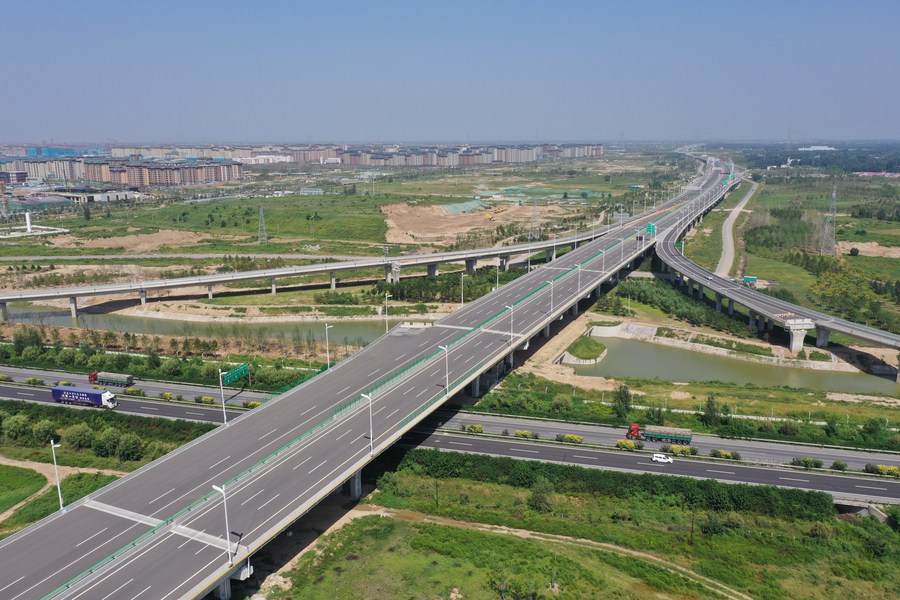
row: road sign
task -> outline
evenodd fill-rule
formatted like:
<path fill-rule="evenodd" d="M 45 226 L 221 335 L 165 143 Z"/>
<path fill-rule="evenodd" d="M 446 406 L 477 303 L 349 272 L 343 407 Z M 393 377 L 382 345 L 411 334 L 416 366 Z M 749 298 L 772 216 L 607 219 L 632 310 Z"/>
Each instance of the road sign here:
<path fill-rule="evenodd" d="M 647 233 L 655 233 L 656 229 L 656 225 L 654 223 L 650 223 L 645 228 Z"/>
<path fill-rule="evenodd" d="M 229 385 L 247 375 L 249 371 L 249 366 L 245 363 L 223 374 L 223 385 Z"/>

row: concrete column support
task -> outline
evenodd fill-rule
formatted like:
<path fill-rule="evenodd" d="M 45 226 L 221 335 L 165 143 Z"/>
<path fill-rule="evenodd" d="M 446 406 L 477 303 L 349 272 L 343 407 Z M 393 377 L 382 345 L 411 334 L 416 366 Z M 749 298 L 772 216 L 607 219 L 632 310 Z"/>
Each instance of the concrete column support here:
<path fill-rule="evenodd" d="M 577 316 L 578 314 L 578 303 L 577 301 L 571 306 L 570 311 L 572 316 Z"/>
<path fill-rule="evenodd" d="M 704 284 L 698 284 L 697 289 L 697 295 L 698 299 L 700 299 L 704 298 L 705 289 L 703 285 Z"/>
<path fill-rule="evenodd" d="M 439 273 L 439 264 L 431 264 L 427 265 L 427 275 L 430 277 L 434 277 L 438 275 Z"/>
<path fill-rule="evenodd" d="M 748 309 L 749 318 L 748 319 L 748 324 L 751 328 L 755 326 L 756 318 L 756 314 L 752 309 Z"/>
<path fill-rule="evenodd" d="M 510 351 L 510 353 L 504 359 L 509 368 L 512 369 L 514 366 L 514 351 Z"/>
<path fill-rule="evenodd" d="M 758 315 L 757 323 L 757 327 L 758 331 L 764 331 L 765 329 L 766 317 L 763 315 Z"/>
<path fill-rule="evenodd" d="M 767 330 L 770 331 L 774 331 L 774 320 L 770 318 L 770 319 L 767 320 Z"/>
<path fill-rule="evenodd" d="M 392 269 L 391 265 L 385 265 L 384 269 L 385 271 L 385 280 L 388 284 L 392 282 Z"/>
<path fill-rule="evenodd" d="M 500 270 L 504 272 L 508 271 L 510 256 L 499 256 L 499 266 Z"/>
<path fill-rule="evenodd" d="M 480 391 L 480 375 L 472 381 L 471 386 L 471 391 L 473 397 L 477 398 L 481 396 Z"/>
<path fill-rule="evenodd" d="M 336 272 L 332 271 L 331 273 L 330 271 L 330 289 L 335 291 L 336 287 Z"/>
<path fill-rule="evenodd" d="M 207 289 L 208 294 L 208 298 L 211 299 L 213 298 L 213 288 L 212 284 L 208 284 Z"/>
<path fill-rule="evenodd" d="M 0 302 L 0 321 L 7 321 L 8 319 L 8 307 L 6 302 Z"/>
<path fill-rule="evenodd" d="M 722 311 L 722 300 L 723 298 L 721 294 L 717 293 L 715 295 L 716 309 L 717 313 Z"/>
<path fill-rule="evenodd" d="M 542 337 L 547 338 L 551 337 L 550 336 L 550 325 L 547 325 L 543 328 L 542 333 Z"/>
<path fill-rule="evenodd" d="M 476 269 L 477 263 L 477 259 L 466 259 L 465 263 L 466 269 L 467 274 L 472 275 L 474 274 Z"/>
<path fill-rule="evenodd" d="M 139 292 L 139 296 L 142 308 L 146 309 L 147 303 L 147 294 L 146 290 L 140 290 Z"/>
<path fill-rule="evenodd" d="M 733 298 L 729 298 L 728 307 L 728 314 L 733 316 L 734 312 L 735 301 Z"/>
<path fill-rule="evenodd" d="M 578 248 L 579 242 L 577 241 L 573 241 L 572 249 L 575 250 Z"/>
<path fill-rule="evenodd" d="M 820 327 L 816 327 L 816 347 L 824 348 L 828 346 L 829 340 L 829 330 Z"/>
<path fill-rule="evenodd" d="M 593 297 L 595 298 L 599 298 L 602 292 L 602 284 L 598 284 L 600 285 L 597 285 L 593 292 Z"/>
<path fill-rule="evenodd" d="M 557 256 L 556 248 L 555 246 L 552 248 L 550 261 L 556 260 Z"/>
<path fill-rule="evenodd" d="M 77 298 L 73 296 L 69 298 L 71 316 L 73 319 L 78 317 L 77 308 Z"/>
<path fill-rule="evenodd" d="M 361 471 L 357 471 L 348 481 L 349 487 L 349 494 L 352 499 L 357 500 L 362 497 Z"/>
<path fill-rule="evenodd" d="M 803 348 L 803 344 L 807 331 L 804 329 L 789 329 L 788 331 L 790 335 L 790 351 L 794 354 L 799 353 Z"/>
<path fill-rule="evenodd" d="M 270 280 L 271 289 L 271 293 L 272 295 L 276 295 L 276 278 L 272 277 Z"/>
<path fill-rule="evenodd" d="M 232 594 L 230 579 L 230 576 L 226 576 L 217 584 L 213 592 L 214 597 L 218 600 L 231 600 Z"/>

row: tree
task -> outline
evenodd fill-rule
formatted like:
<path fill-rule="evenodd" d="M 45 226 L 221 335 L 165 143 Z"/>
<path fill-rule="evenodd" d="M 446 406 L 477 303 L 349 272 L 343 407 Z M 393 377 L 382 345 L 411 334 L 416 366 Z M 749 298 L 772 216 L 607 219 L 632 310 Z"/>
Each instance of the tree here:
<path fill-rule="evenodd" d="M 36 444 L 41 445 L 49 444 L 52 440 L 58 440 L 59 436 L 53 423 L 49 420 L 43 419 L 34 424 L 32 428 L 32 435 Z"/>
<path fill-rule="evenodd" d="M 850 256 L 851 256 L 855 257 L 859 255 L 859 249 L 856 247 L 852 247 L 849 252 Z"/>
<path fill-rule="evenodd" d="M 651 407 L 646 410 L 645 416 L 646 422 L 653 425 L 662 426 L 665 424 L 665 412 L 662 407 Z"/>
<path fill-rule="evenodd" d="M 722 420 L 722 414 L 720 405 L 718 404 L 713 393 L 709 393 L 705 404 L 699 416 L 701 422 L 710 427 L 715 427 L 721 424 Z"/>
<path fill-rule="evenodd" d="M 621 383 L 616 388 L 613 395 L 613 405 L 612 407 L 614 415 L 620 420 L 627 420 L 628 414 L 632 407 L 632 403 L 633 399 L 632 394 L 627 386 Z"/>
<path fill-rule="evenodd" d="M 140 460 L 143 456 L 143 442 L 139 436 L 133 433 L 126 433 L 120 438 L 117 450 L 117 457 L 123 461 L 135 461 Z"/>
<path fill-rule="evenodd" d="M 94 432 L 86 423 L 78 423 L 66 429 L 64 440 L 70 447 L 76 450 L 80 450 L 88 448 L 92 446 L 94 439 Z"/>
<path fill-rule="evenodd" d="M 564 192 L 563 195 L 563 199 L 568 199 L 568 192 Z"/>
<path fill-rule="evenodd" d="M 531 489 L 531 495 L 528 500 L 529 507 L 533 510 L 544 513 L 549 512 L 552 508 L 551 495 L 554 491 L 553 485 L 545 476 L 536 477 Z"/>
<path fill-rule="evenodd" d="M 565 394 L 557 394 L 551 402 L 550 409 L 553 413 L 563 414 L 567 414 L 571 412 L 573 408 L 573 403 L 571 397 Z"/>
<path fill-rule="evenodd" d="M 83 212 L 84 218 L 87 222 L 91 220 L 91 212 L 89 207 L 86 203 L 83 208 Z"/>
<path fill-rule="evenodd" d="M 26 347 L 31 347 L 41 348 L 43 345 L 43 340 L 39 330 L 32 327 L 25 327 L 16 331 L 13 336 L 13 350 L 16 356 L 20 356 Z"/>
<path fill-rule="evenodd" d="M 11 441 L 18 443 L 24 443 L 28 442 L 32 432 L 32 427 L 26 414 L 17 414 L 3 420 L 2 426 L 4 435 Z"/>
<path fill-rule="evenodd" d="M 118 431 L 111 427 L 107 427 L 95 438 L 92 444 L 92 448 L 95 455 L 99 457 L 111 457 L 117 454 L 120 438 L 121 437 Z"/>
<path fill-rule="evenodd" d="M 146 358 L 146 362 L 147 368 L 152 370 L 158 368 L 161 364 L 161 360 L 159 354 L 155 350 L 151 348 L 147 353 Z"/>

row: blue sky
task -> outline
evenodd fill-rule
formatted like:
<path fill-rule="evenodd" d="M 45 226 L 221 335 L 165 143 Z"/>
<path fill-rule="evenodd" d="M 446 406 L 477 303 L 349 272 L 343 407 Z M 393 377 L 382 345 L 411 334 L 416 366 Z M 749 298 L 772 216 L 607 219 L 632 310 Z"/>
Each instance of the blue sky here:
<path fill-rule="evenodd" d="M 366 2 L 94 1 L 7 2 L 0 45 L 5 71 L 0 96 L 4 117 L 0 142 L 56 141 L 207 142 L 508 141 L 735 140 L 900 139 L 900 2 L 762 1 L 524 1 Z"/>

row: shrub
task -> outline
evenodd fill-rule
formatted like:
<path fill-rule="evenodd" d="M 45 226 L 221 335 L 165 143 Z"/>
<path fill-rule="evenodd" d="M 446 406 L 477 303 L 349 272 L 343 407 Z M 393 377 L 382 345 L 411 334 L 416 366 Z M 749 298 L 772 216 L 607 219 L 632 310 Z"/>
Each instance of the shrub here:
<path fill-rule="evenodd" d="M 24 384 L 35 386 L 41 386 L 45 385 L 45 381 L 42 379 L 33 377 L 29 377 L 24 380 Z"/>
<path fill-rule="evenodd" d="M 900 478 L 900 467 L 891 465 L 875 464 L 870 463 L 865 465 L 864 471 L 868 473 L 877 474 Z"/>
<path fill-rule="evenodd" d="M 133 433 L 126 433 L 120 437 L 116 453 L 119 460 L 126 461 L 135 461 L 140 460 L 143 456 L 143 442 L 139 436 Z"/>
<path fill-rule="evenodd" d="M 791 461 L 790 465 L 796 466 L 800 466 L 807 469 L 816 468 L 822 468 L 823 464 L 821 460 L 810 457 L 794 457 Z"/>
<path fill-rule="evenodd" d="M 43 419 L 34 424 L 32 428 L 32 435 L 35 443 L 39 445 L 49 444 L 53 440 L 59 441 L 59 436 L 53 423 L 49 420 Z"/>
<path fill-rule="evenodd" d="M 125 395 L 143 397 L 147 394 L 140 388 L 134 387 L 124 388 L 123 393 Z"/>
<path fill-rule="evenodd" d="M 531 432 L 527 430 L 515 430 L 514 433 L 514 437 L 519 438 L 531 438 L 532 436 Z"/>
<path fill-rule="evenodd" d="M 896 532 L 900 533 L 900 505 L 891 505 L 884 510 L 887 516 L 886 524 Z"/>
<path fill-rule="evenodd" d="M 74 384 L 70 381 L 62 380 L 60 380 L 55 383 L 56 386 L 71 386 Z"/>
<path fill-rule="evenodd" d="M 583 436 L 572 434 L 559 434 L 556 436 L 556 440 L 562 442 L 579 444 L 583 443 Z"/>
<path fill-rule="evenodd" d="M 533 483 L 531 494 L 528 500 L 528 504 L 531 509 L 535 511 L 544 513 L 549 512 L 552 508 L 551 495 L 554 491 L 553 484 L 544 476 L 538 475 Z"/>
<path fill-rule="evenodd" d="M 671 451 L 672 445 L 670 444 L 665 443 L 660 446 L 660 451 L 663 453 L 670 453 Z"/>
<path fill-rule="evenodd" d="M 174 399 L 173 393 L 169 392 L 163 392 L 159 394 L 159 398 L 162 400 L 166 401 L 170 401 Z"/>
<path fill-rule="evenodd" d="M 479 424 L 469 424 L 466 428 L 467 433 L 483 433 L 484 429 L 483 425 Z"/>
<path fill-rule="evenodd" d="M 21 414 L 17 414 L 3 420 L 2 426 L 4 435 L 11 441 L 18 444 L 27 444 L 31 442 L 32 427 L 27 415 Z"/>
<path fill-rule="evenodd" d="M 636 445 L 633 441 L 625 439 L 621 439 L 616 442 L 615 447 L 621 449 L 632 451 L 636 450 Z"/>
<path fill-rule="evenodd" d="M 197 403 L 202 403 L 203 401 L 203 396 L 201 395 L 195 395 L 194 398 L 194 402 Z"/>
<path fill-rule="evenodd" d="M 843 461 L 837 460 L 832 463 L 832 464 L 830 468 L 833 470 L 841 471 L 845 471 L 847 468 L 847 463 Z"/>
<path fill-rule="evenodd" d="M 733 454 L 729 451 L 716 449 L 710 450 L 710 456 L 717 458 L 728 459 L 733 459 Z"/>
<path fill-rule="evenodd" d="M 85 423 L 78 423 L 66 429 L 64 437 L 66 444 L 75 450 L 82 450 L 92 446 L 94 439 L 94 431 Z"/>
<path fill-rule="evenodd" d="M 14 379 L 10 376 L 5 374 L 0 374 L 0 382 L 12 382 L 13 380 Z"/>
<path fill-rule="evenodd" d="M 671 445 L 669 450 L 673 455 L 680 456 L 684 456 L 691 455 L 691 448 L 687 446 L 681 445 Z"/>
<path fill-rule="evenodd" d="M 700 528 L 705 535 L 715 535 L 724 533 L 726 529 L 725 525 L 714 515 L 708 515 L 706 522 L 701 523 Z"/>
<path fill-rule="evenodd" d="M 245 401 L 242 403 L 245 408 L 252 409 L 257 407 L 261 405 L 263 403 L 256 401 Z"/>
<path fill-rule="evenodd" d="M 121 437 L 119 433 L 115 428 L 107 427 L 95 438 L 92 444 L 92 449 L 95 455 L 99 457 L 111 457 L 117 454 L 119 442 Z"/>
<path fill-rule="evenodd" d="M 502 436 L 509 436 L 510 434 L 509 430 L 505 428 L 501 433 Z"/>
<path fill-rule="evenodd" d="M 799 434 L 799 427 L 796 422 L 790 421 L 784 421 L 779 425 L 778 430 L 781 434 L 786 436 L 791 437 L 795 436 Z"/>
<path fill-rule="evenodd" d="M 167 445 L 159 441 L 154 441 L 146 445 L 144 456 L 151 460 L 155 460 L 166 454 L 170 450 Z"/>

